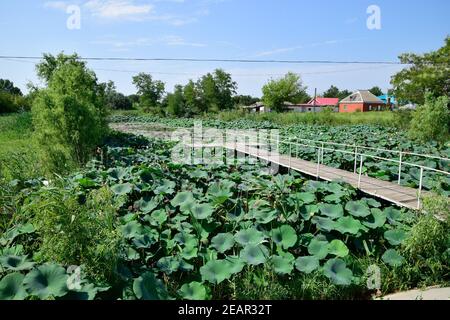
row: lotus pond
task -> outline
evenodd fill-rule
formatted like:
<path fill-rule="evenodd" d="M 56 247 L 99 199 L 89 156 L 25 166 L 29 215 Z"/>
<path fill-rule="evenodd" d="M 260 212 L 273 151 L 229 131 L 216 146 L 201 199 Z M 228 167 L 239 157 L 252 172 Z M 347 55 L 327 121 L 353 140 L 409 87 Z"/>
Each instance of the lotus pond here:
<path fill-rule="evenodd" d="M 13 181 L 2 188 L 2 199 L 9 197 L 15 200 L 1 212 L 14 217 L 0 229 L 0 299 L 241 299 L 248 298 L 305 299 L 362 299 L 381 292 L 386 293 L 417 285 L 424 280 L 408 279 L 400 286 L 393 280 L 414 263 L 404 249 L 419 218 L 415 213 L 363 196 L 350 186 L 343 183 L 312 181 L 296 173 L 269 175 L 262 164 L 239 161 L 226 165 L 196 165 L 171 163 L 171 143 L 119 135 L 121 139 L 112 139 L 98 159 L 92 161 L 79 173 L 49 183 L 40 179 L 25 181 Z M 430 282 L 449 282 L 449 249 L 445 248 L 438 255 L 443 258 L 442 269 Z M 382 275 L 378 285 L 367 285 L 378 270 Z M 421 268 L 421 275 L 426 278 L 428 272 Z"/>

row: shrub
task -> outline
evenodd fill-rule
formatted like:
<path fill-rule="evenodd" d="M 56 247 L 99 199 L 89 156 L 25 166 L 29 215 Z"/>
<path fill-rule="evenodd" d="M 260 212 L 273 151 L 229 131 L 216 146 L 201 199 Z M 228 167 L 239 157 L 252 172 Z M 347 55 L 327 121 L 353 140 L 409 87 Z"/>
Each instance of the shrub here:
<path fill-rule="evenodd" d="M 414 139 L 426 142 L 430 140 L 434 140 L 441 143 L 445 143 L 448 140 L 450 132 L 450 110 L 448 109 L 449 99 L 448 97 L 444 96 L 434 99 L 431 95 L 427 95 L 425 104 L 419 107 L 413 114 L 409 131 L 410 136 Z"/>
<path fill-rule="evenodd" d="M 95 146 L 100 142 L 106 131 L 107 127 L 103 96 L 94 74 L 82 65 L 72 64 L 66 64 L 57 69 L 52 75 L 47 89 L 41 90 L 34 101 L 32 111 L 36 138 L 42 149 L 43 158 L 48 165 L 48 170 L 59 172 L 67 171 L 70 167 L 83 164 L 89 159 Z"/>
<path fill-rule="evenodd" d="M 41 241 L 40 250 L 38 256 L 39 260 L 56 262 L 67 266 L 71 265 L 84 266 L 87 274 L 90 278 L 98 282 L 114 281 L 118 261 L 121 237 L 120 230 L 116 226 L 116 208 L 111 191 L 105 188 L 93 191 L 88 196 L 84 203 L 76 194 L 75 190 L 57 189 L 43 189 L 30 206 L 30 210 L 34 213 L 34 224 L 37 228 Z"/>

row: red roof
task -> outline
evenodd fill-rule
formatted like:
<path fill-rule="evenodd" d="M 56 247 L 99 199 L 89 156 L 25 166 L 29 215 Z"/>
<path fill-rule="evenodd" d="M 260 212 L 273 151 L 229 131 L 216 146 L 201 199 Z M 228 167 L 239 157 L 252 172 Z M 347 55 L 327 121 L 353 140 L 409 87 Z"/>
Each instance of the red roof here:
<path fill-rule="evenodd" d="M 338 105 L 339 101 L 339 98 L 325 98 L 317 97 L 315 100 L 315 105 L 318 106 L 333 106 Z M 307 103 L 310 105 L 314 105 L 314 99 L 313 99 Z"/>

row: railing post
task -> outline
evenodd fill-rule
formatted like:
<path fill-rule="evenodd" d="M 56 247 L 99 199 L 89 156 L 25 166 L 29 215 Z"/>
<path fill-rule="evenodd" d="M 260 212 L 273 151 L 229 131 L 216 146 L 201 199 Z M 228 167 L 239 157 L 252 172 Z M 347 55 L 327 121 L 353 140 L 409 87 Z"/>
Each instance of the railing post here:
<path fill-rule="evenodd" d="M 291 173 L 291 169 L 292 157 L 292 149 L 291 138 L 289 138 L 289 174 Z"/>
<path fill-rule="evenodd" d="M 357 169 L 357 162 L 358 148 L 359 147 L 355 146 L 355 152 L 354 167 L 354 172 L 356 175 Z"/>
<path fill-rule="evenodd" d="M 191 163 L 193 166 L 194 162 L 194 132 L 192 129 L 191 134 Z"/>
<path fill-rule="evenodd" d="M 360 157 L 361 155 L 360 162 L 360 166 L 358 180 L 358 188 L 360 188 L 361 184 L 362 169 L 363 163 L 363 156 L 361 153 Z"/>
<path fill-rule="evenodd" d="M 401 183 L 401 176 L 402 162 L 402 158 L 403 154 L 404 153 L 400 152 L 399 163 L 398 181 L 398 185 L 402 184 Z"/>
<path fill-rule="evenodd" d="M 322 141 L 321 150 L 321 162 L 323 165 L 324 161 L 324 144 Z"/>
<path fill-rule="evenodd" d="M 421 198 L 422 189 L 423 185 L 423 178 L 424 168 L 425 167 L 421 166 L 420 175 L 419 188 L 418 195 L 418 199 L 417 210 L 419 210 L 421 206 L 420 200 Z"/>
<path fill-rule="evenodd" d="M 317 173 L 316 175 L 318 181 L 320 174 L 320 159 L 321 153 L 319 147 L 317 153 L 318 153 L 317 158 Z"/>

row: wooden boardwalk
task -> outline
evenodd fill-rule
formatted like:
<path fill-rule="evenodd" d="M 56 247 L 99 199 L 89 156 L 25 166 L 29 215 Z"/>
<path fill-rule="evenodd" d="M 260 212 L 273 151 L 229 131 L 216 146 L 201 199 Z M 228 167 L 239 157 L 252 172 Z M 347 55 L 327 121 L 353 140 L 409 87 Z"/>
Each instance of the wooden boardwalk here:
<path fill-rule="evenodd" d="M 230 150 L 235 150 L 240 153 L 244 154 L 291 169 L 313 177 L 328 181 L 343 181 L 368 194 L 401 206 L 416 210 L 421 204 L 418 198 L 418 190 L 402 186 L 395 183 L 381 180 L 362 175 L 359 181 L 359 174 L 344 170 L 338 169 L 293 157 L 291 157 L 274 152 L 270 153 L 264 149 L 260 149 L 254 146 L 246 146 L 242 144 L 227 143 L 224 147 Z M 203 145 L 194 145 L 195 149 Z M 208 148 L 208 145 L 203 146 Z"/>

